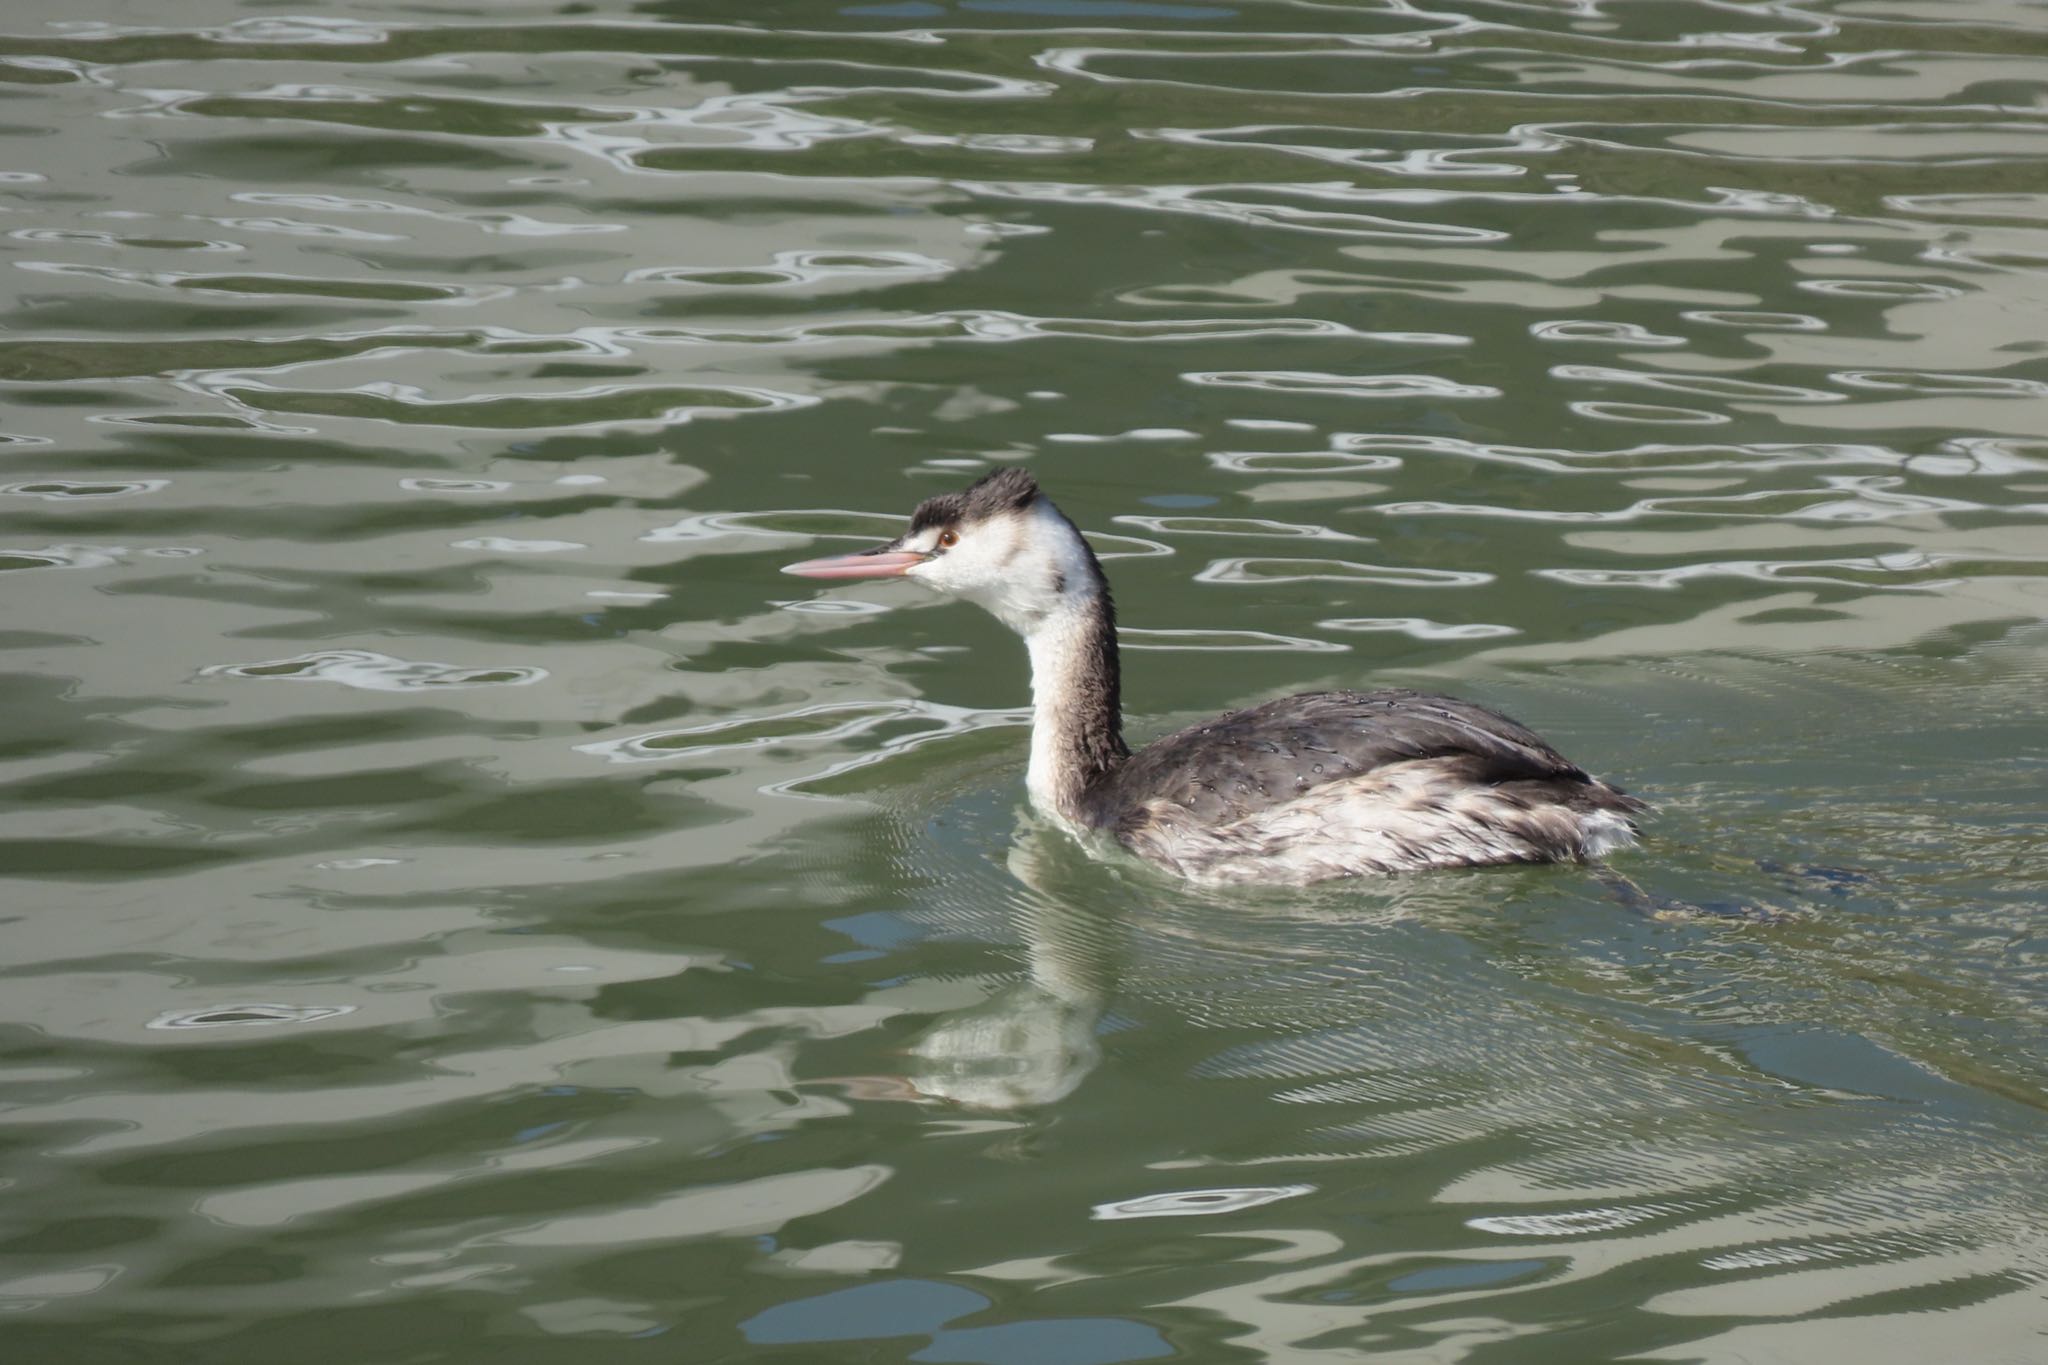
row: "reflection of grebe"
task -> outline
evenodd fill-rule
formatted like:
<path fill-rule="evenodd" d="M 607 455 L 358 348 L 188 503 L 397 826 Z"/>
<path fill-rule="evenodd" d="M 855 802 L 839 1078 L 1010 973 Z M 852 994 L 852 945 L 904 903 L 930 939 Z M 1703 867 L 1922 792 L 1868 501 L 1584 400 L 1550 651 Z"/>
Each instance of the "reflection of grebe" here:
<path fill-rule="evenodd" d="M 1028 818 L 1008 854 L 1008 870 L 1028 891 L 1019 906 L 1018 928 L 1025 951 L 1026 975 L 981 1003 L 940 1017 L 912 1043 L 908 1083 L 919 1094 L 975 1108 L 1007 1111 L 1054 1103 L 1074 1090 L 1102 1061 L 1096 1027 L 1117 985 L 1126 931 L 1115 919 L 1090 914 L 1062 895 L 1058 873 L 1062 850 L 1073 850 L 1057 833 Z"/>
<path fill-rule="evenodd" d="M 1403 690 L 1304 693 L 1204 721 L 1131 754 L 1121 734 L 1119 659 L 1110 587 L 1087 541 L 1021 468 L 999 468 L 964 490 L 920 503 L 904 536 L 865 552 L 789 565 L 785 572 L 818 579 L 906 577 L 985 607 L 1025 639 L 1033 668 L 1034 718 L 1027 786 L 1033 805 L 1070 832 L 1102 831 L 1141 857 L 1197 880 L 1300 883 L 1349 874 L 1590 858 L 1632 841 L 1643 803 L 1590 776 L 1518 722 L 1467 701 Z"/>

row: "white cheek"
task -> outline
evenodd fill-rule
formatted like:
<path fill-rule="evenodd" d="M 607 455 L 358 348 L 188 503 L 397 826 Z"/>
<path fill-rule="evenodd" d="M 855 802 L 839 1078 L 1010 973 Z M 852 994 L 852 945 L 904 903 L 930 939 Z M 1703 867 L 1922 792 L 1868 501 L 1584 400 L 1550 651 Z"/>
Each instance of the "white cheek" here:
<path fill-rule="evenodd" d="M 963 565 L 957 551 L 947 551 L 913 566 L 906 571 L 906 576 L 920 581 L 931 587 L 954 592 L 962 591 L 966 585 L 963 578 Z"/>
<path fill-rule="evenodd" d="M 931 562 L 928 567 L 932 581 L 958 593 L 973 595 L 984 593 L 997 586 L 999 576 L 991 571 L 983 556 L 971 551 L 955 549 Z"/>
<path fill-rule="evenodd" d="M 956 544 L 907 572 L 928 587 L 981 606 L 1021 633 L 1031 634 L 1051 616 L 1076 600 L 1075 589 L 1089 581 L 1085 550 L 1066 523 L 1054 513 L 1041 513 L 1038 523 L 1012 518 L 967 527 Z M 905 548 L 925 548 L 914 543 Z"/>

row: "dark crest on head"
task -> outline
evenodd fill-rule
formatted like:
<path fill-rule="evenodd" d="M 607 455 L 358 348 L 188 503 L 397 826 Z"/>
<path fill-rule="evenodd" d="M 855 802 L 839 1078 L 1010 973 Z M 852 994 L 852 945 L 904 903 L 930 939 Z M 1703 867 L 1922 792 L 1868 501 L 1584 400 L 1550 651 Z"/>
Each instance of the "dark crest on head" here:
<path fill-rule="evenodd" d="M 984 519 L 1004 512 L 1025 510 L 1039 497 L 1039 489 L 1031 473 L 1022 467 L 1008 466 L 995 468 L 964 490 L 932 497 L 919 504 L 912 515 L 911 528 L 912 532 L 933 526 L 955 526 Z"/>

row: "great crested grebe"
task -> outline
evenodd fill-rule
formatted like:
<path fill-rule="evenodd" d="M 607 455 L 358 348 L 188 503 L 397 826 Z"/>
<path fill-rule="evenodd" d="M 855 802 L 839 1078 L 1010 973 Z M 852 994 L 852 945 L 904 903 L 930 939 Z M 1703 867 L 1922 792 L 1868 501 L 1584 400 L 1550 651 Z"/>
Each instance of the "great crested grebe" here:
<path fill-rule="evenodd" d="M 1075 835 L 1104 834 L 1148 861 L 1197 881 L 1304 883 L 1345 875 L 1592 858 L 1633 841 L 1642 802 L 1587 774 L 1519 722 L 1465 700 L 1407 690 L 1337 691 L 1293 695 L 1198 723 L 1131 753 L 1122 736 L 1119 655 L 1110 585 L 1085 538 L 1021 467 L 996 468 L 963 491 L 928 498 L 915 509 L 905 535 L 869 550 L 789 565 L 784 572 L 815 579 L 907 578 L 982 606 L 1025 639 L 1031 662 L 1034 705 L 1027 789 L 1034 808 Z"/>

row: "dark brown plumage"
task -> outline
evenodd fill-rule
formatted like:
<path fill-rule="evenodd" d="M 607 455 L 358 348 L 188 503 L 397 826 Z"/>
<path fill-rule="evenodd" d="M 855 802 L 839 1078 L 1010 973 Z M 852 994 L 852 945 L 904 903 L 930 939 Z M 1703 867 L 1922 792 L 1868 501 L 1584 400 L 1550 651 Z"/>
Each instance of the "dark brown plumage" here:
<path fill-rule="evenodd" d="M 1336 691 L 1293 695 L 1207 720 L 1152 742 L 1127 763 L 1104 772 L 1090 790 L 1090 805 L 1105 812 L 1163 798 L 1211 824 L 1240 819 L 1322 785 L 1396 763 L 1425 759 L 1458 759 L 1465 780 L 1498 788 L 1510 784 L 1587 807 L 1639 812 L 1644 804 L 1594 779 L 1519 722 L 1482 706 L 1448 696 L 1398 689 L 1368 692 Z"/>
<path fill-rule="evenodd" d="M 1008 512 L 1021 512 L 1042 496 L 1034 478 L 1029 471 L 1020 467 L 1009 466 L 995 469 L 962 491 L 936 495 L 921 502 L 912 513 L 910 531 L 914 533 L 932 527 L 957 527 L 964 523 L 984 520 Z"/>

